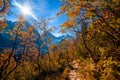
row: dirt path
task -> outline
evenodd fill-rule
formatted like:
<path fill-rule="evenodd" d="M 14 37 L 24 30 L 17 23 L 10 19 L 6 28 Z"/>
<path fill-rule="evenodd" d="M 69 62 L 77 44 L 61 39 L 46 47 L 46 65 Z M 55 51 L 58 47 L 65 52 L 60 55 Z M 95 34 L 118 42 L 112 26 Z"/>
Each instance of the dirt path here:
<path fill-rule="evenodd" d="M 82 79 L 78 78 L 78 72 L 77 71 L 79 63 L 75 63 L 73 66 L 74 69 L 69 71 L 71 72 L 68 73 L 68 76 L 69 80 L 80 80 Z"/>

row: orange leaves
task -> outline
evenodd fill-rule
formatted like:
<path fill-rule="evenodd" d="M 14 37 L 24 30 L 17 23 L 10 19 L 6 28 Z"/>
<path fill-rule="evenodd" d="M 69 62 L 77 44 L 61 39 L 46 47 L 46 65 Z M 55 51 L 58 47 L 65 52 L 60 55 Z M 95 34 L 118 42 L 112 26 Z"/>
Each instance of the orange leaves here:
<path fill-rule="evenodd" d="M 76 26 L 76 20 L 78 17 L 80 13 L 80 9 L 81 10 L 79 5 L 76 5 L 77 3 L 76 4 L 77 0 L 66 0 L 68 1 L 64 1 L 68 3 L 66 4 L 65 4 L 62 6 L 60 8 L 62 14 L 67 13 L 65 14 L 69 17 L 68 18 L 72 19 L 70 20 L 65 22 L 62 26 L 63 27 L 71 27 Z M 59 14 L 60 14 L 60 13 L 59 12 Z"/>
<path fill-rule="evenodd" d="M 50 51 L 53 52 L 55 50 L 56 44 L 52 44 L 49 48 Z"/>
<path fill-rule="evenodd" d="M 67 13 L 67 16 L 70 18 L 74 18 L 75 21 L 80 13 L 80 7 L 78 6 L 72 6 L 74 7 L 73 10 L 71 6 L 70 8 L 68 7 L 70 10 L 71 11 Z"/>
<path fill-rule="evenodd" d="M 77 13 L 78 16 L 80 13 L 80 6 L 76 6 L 75 4 L 73 12 Z"/>
<path fill-rule="evenodd" d="M 28 31 L 28 32 L 32 32 L 33 30 L 33 26 L 29 26 Z"/>
<path fill-rule="evenodd" d="M 21 36 L 23 40 L 24 39 L 28 37 L 29 35 L 25 32 L 21 32 Z"/>
<path fill-rule="evenodd" d="M 102 15 L 104 18 L 105 19 L 108 21 L 110 21 L 112 19 L 113 15 L 110 11 L 105 11 Z"/>
<path fill-rule="evenodd" d="M 9 49 L 5 49 L 1 52 L 3 53 L 0 53 L 0 67 L 2 65 L 4 61 L 8 59 L 9 54 L 11 50 Z"/>
<path fill-rule="evenodd" d="M 67 6 L 68 5 L 64 5 L 60 7 L 61 12 L 60 13 L 64 14 L 66 12 Z"/>
<path fill-rule="evenodd" d="M 3 3 L 4 2 L 0 1 L 0 7 L 2 7 Z"/>
<path fill-rule="evenodd" d="M 0 64 L 2 64 L 4 60 L 5 60 L 9 57 L 8 56 L 7 54 L 0 54 Z"/>
<path fill-rule="evenodd" d="M 6 27 L 7 26 L 4 20 L 0 20 L 0 31 L 3 31 Z"/>
<path fill-rule="evenodd" d="M 60 26 L 63 27 L 68 27 L 69 28 L 77 25 L 77 23 L 75 21 L 71 20 L 70 21 L 64 22 L 65 23 Z"/>

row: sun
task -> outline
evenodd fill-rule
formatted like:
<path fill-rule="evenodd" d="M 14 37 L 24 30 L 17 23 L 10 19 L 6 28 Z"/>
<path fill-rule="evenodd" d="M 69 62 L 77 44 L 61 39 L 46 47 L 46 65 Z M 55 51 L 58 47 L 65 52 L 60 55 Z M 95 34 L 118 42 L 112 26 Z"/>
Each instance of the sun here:
<path fill-rule="evenodd" d="M 25 6 L 22 8 L 21 9 L 22 14 L 26 16 L 29 15 L 30 15 L 31 11 L 29 7 Z"/>
<path fill-rule="evenodd" d="M 33 14 L 29 3 L 27 2 L 26 2 L 22 5 L 15 1 L 14 2 L 15 6 L 19 8 L 21 12 L 24 17 L 30 16 L 37 20 L 36 16 Z"/>

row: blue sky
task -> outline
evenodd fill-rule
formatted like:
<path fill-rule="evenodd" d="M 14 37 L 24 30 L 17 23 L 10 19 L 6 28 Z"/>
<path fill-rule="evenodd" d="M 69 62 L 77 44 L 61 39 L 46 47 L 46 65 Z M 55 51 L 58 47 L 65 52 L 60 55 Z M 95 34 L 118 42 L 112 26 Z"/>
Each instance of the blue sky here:
<path fill-rule="evenodd" d="M 29 3 L 33 14 L 37 17 L 52 18 L 54 18 L 54 20 L 50 22 L 49 26 L 56 26 L 56 30 L 52 32 L 55 36 L 60 36 L 65 34 L 59 33 L 60 29 L 61 31 L 60 25 L 66 20 L 66 16 L 64 15 L 60 15 L 58 18 L 56 15 L 59 10 L 59 8 L 61 5 L 61 4 L 60 0 L 27 0 Z M 14 6 L 14 7 L 11 7 L 10 10 L 11 14 L 10 15 L 6 15 L 8 20 L 12 21 L 16 21 L 16 16 L 14 15 L 20 15 L 20 9 L 18 7 Z M 26 0 L 15 0 L 21 5 L 23 5 Z M 28 19 L 33 18 L 31 16 L 27 16 Z M 14 5 L 14 0 L 13 0 L 10 2 Z"/>

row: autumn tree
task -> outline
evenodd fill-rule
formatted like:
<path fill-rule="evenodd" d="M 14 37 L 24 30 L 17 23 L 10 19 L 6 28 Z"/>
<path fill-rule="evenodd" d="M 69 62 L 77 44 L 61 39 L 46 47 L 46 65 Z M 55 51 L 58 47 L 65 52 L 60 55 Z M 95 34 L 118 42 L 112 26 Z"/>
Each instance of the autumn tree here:
<path fill-rule="evenodd" d="M 120 29 L 119 25 L 120 13 L 119 15 L 120 7 L 120 1 L 112 0 L 108 1 L 104 0 L 96 0 L 98 1 L 92 0 L 61 0 L 63 1 L 63 5 L 60 7 L 60 11 L 58 14 L 63 13 L 61 14 L 65 14 L 68 16 L 68 20 L 61 26 L 70 28 L 73 27 L 77 27 L 79 24 L 81 28 L 81 32 L 80 30 L 78 34 L 77 32 L 77 38 L 79 38 L 82 42 L 83 46 L 82 47 L 82 52 L 79 53 L 81 54 L 84 50 L 84 52 L 87 51 L 86 54 L 84 54 L 89 60 L 90 62 L 91 58 L 96 65 L 95 67 L 94 65 L 95 70 L 92 71 L 94 72 L 93 76 L 98 79 L 106 79 L 104 80 L 113 79 L 119 79 L 118 74 L 119 76 L 119 70 L 118 70 L 114 70 L 115 66 L 118 69 L 119 64 L 119 60 L 117 56 L 119 55 L 119 40 L 120 38 L 119 27 Z M 102 66 L 103 64 L 108 66 Z M 91 70 L 89 74 L 93 73 L 91 72 Z M 81 46 L 80 44 L 78 47 Z M 110 69 L 109 70 L 109 71 L 106 70 Z M 108 62 L 110 63 L 107 63 Z"/>

